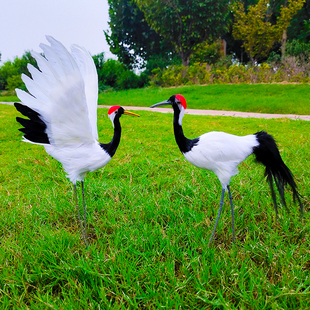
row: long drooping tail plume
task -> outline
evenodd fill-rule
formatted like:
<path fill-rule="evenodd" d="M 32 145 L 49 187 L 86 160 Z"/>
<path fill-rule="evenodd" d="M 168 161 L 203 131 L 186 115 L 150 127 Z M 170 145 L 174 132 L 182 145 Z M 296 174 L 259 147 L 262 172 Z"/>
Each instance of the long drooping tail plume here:
<path fill-rule="evenodd" d="M 37 144 L 49 144 L 49 140 L 47 135 L 45 131 L 46 129 L 46 124 L 41 120 L 40 116 L 41 115 L 27 106 L 19 103 L 14 103 L 15 106 L 18 111 L 25 116 L 29 118 L 30 119 L 25 119 L 18 117 L 16 119 L 24 128 L 18 129 L 25 134 L 24 138 L 29 141 Z"/>
<path fill-rule="evenodd" d="M 294 202 L 297 200 L 299 204 L 301 216 L 303 213 L 303 206 L 299 192 L 297 190 L 297 186 L 295 182 L 294 178 L 289 168 L 285 164 L 282 159 L 280 155 L 279 150 L 273 137 L 265 132 L 261 131 L 254 134 L 259 142 L 259 145 L 253 148 L 253 152 L 255 155 L 257 161 L 262 163 L 266 167 L 265 171 L 265 175 L 270 186 L 271 191 L 276 214 L 278 213 L 275 190 L 274 191 L 273 181 L 275 181 L 277 188 L 279 192 L 281 201 L 283 205 L 287 208 L 284 193 L 285 186 L 288 184 L 291 188 L 293 193 L 293 198 Z"/>

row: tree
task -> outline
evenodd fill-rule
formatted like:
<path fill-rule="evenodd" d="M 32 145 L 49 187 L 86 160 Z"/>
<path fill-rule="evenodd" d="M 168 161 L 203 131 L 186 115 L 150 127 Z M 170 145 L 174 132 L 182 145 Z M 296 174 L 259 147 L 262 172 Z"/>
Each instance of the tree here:
<path fill-rule="evenodd" d="M 297 39 L 304 43 L 310 42 L 310 0 L 306 0 L 306 1 L 302 8 L 297 13 L 293 18 L 290 25 L 287 30 L 288 41 L 289 40 Z"/>
<path fill-rule="evenodd" d="M 245 50 L 253 63 L 260 60 L 268 55 L 275 42 L 280 42 L 293 17 L 302 7 L 305 0 L 289 0 L 286 6 L 281 6 L 279 15 L 276 19 L 276 24 L 271 23 L 272 12 L 269 0 L 259 0 L 258 4 L 249 6 L 248 12 L 246 12 L 242 3 L 237 3 L 233 9 L 235 17 L 235 22 L 233 26 L 233 35 L 236 40 L 242 40 Z"/>
<path fill-rule="evenodd" d="M 124 64 L 117 60 L 109 59 L 106 62 L 104 58 L 104 53 L 101 53 L 92 57 L 94 61 L 97 70 L 99 87 L 99 92 L 103 92 L 107 90 L 116 89 L 126 89 L 133 88 L 144 87 L 148 80 L 144 73 L 141 73 L 138 77 L 133 71 L 129 70 Z"/>
<path fill-rule="evenodd" d="M 36 61 L 35 60 L 31 55 L 30 51 L 26 51 L 24 55 L 20 58 L 16 57 L 13 62 L 9 61 L 5 62 L 0 68 L 0 90 L 8 89 L 13 91 L 15 87 L 23 87 L 23 83 L 20 77 L 22 73 L 23 73 L 29 76 L 30 75 L 27 68 L 27 64 L 30 63 L 35 66 L 37 67 Z"/>
<path fill-rule="evenodd" d="M 184 66 L 189 64 L 190 55 L 199 44 L 207 40 L 211 42 L 218 39 L 227 29 L 227 23 L 229 0 L 198 0 L 189 2 L 185 0 L 133 0 L 138 4 L 139 8 L 143 11 L 148 24 L 159 34 L 174 45 L 175 49 L 181 58 Z"/>
<path fill-rule="evenodd" d="M 211 44 L 209 44 L 206 42 L 201 43 L 195 50 L 191 56 L 191 63 L 203 63 L 214 64 L 224 55 L 221 51 L 221 41 L 217 41 Z"/>
<path fill-rule="evenodd" d="M 279 32 L 282 32 L 282 46 L 281 44 L 282 60 L 285 56 L 285 53 L 287 37 L 287 29 L 289 26 L 294 16 L 301 9 L 304 4 L 305 0 L 293 0 L 289 1 L 285 1 L 284 5 L 282 6 L 280 11 L 281 13 L 280 17 L 278 18 L 277 25 L 279 29 Z"/>
<path fill-rule="evenodd" d="M 146 21 L 143 13 L 132 0 L 108 0 L 109 6 L 109 12 L 110 20 L 109 24 L 111 32 L 105 30 L 105 37 L 110 47 L 110 51 L 114 54 L 117 55 L 119 60 L 129 68 L 142 66 L 155 55 L 160 55 L 165 58 L 173 57 L 173 46 L 151 28 Z M 141 58 L 143 62 L 141 65 Z"/>

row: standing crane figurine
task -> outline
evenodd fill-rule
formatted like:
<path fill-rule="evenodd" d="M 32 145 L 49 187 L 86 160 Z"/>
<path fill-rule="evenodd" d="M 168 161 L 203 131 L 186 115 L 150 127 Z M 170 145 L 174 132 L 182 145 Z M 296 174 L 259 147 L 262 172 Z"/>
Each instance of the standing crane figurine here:
<path fill-rule="evenodd" d="M 168 100 L 152 105 L 151 108 L 164 105 L 171 105 L 174 111 L 174 116 L 173 123 L 175 139 L 180 150 L 186 159 L 195 166 L 207 170 L 214 172 L 217 176 L 222 186 L 222 191 L 220 205 L 215 225 L 208 244 L 210 245 L 214 236 L 220 217 L 224 200 L 225 191 L 227 190 L 230 199 L 232 222 L 233 241 L 235 244 L 234 214 L 234 210 L 232 198 L 229 185 L 231 177 L 237 174 L 238 170 L 237 166 L 251 154 L 255 154 L 257 161 L 262 163 L 265 167 L 265 174 L 270 187 L 276 214 L 277 215 L 278 211 L 275 191 L 273 185 L 273 179 L 278 189 L 282 204 L 286 207 L 284 192 L 284 187 L 288 184 L 292 189 L 294 201 L 298 199 L 301 215 L 303 212 L 303 206 L 292 173 L 282 160 L 277 146 L 273 137 L 265 132 L 261 131 L 251 135 L 242 136 L 238 136 L 222 132 L 218 132 L 214 131 L 206 133 L 195 139 L 189 139 L 184 136 L 182 126 L 182 119 L 185 113 L 187 106 L 185 98 L 181 95 L 173 95 Z"/>
<path fill-rule="evenodd" d="M 23 74 L 22 79 L 30 93 L 16 88 L 17 94 L 22 103 L 15 103 L 16 110 L 30 119 L 15 118 L 24 128 L 18 129 L 24 133 L 23 141 L 35 144 L 44 145 L 46 152 L 62 164 L 67 176 L 74 185 L 75 199 L 79 219 L 85 243 L 87 246 L 86 212 L 83 181 L 86 173 L 104 167 L 114 155 L 119 144 L 121 136 L 121 128 L 119 119 L 122 114 L 140 116 L 125 110 L 119 106 L 114 106 L 109 109 L 108 115 L 112 122 L 114 129 L 114 134 L 111 142 L 104 144 L 98 142 L 97 117 L 98 81 L 97 72 L 92 57 L 85 49 L 77 45 L 73 45 L 70 52 L 59 42 L 50 36 L 45 36 L 51 45 L 39 44 L 44 53 L 44 57 L 33 51 L 32 56 L 36 59 L 39 70 L 28 63 L 28 69 L 31 74 L 32 79 Z M 80 216 L 76 185 L 77 181 L 81 181 L 84 215 L 84 231 Z"/>

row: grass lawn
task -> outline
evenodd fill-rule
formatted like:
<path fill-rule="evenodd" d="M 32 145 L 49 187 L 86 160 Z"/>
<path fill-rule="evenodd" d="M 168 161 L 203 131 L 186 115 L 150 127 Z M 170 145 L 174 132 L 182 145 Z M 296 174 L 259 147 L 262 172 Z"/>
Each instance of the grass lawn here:
<path fill-rule="evenodd" d="M 99 95 L 99 104 L 109 105 L 140 106 L 150 106 L 155 103 L 168 99 L 172 95 L 177 94 L 181 94 L 186 98 L 188 107 L 194 109 L 203 109 L 251 112 L 267 113 L 296 114 L 310 115 L 310 85 L 304 84 L 255 84 L 251 85 L 245 84 L 236 84 L 232 85 L 189 86 L 176 88 L 153 88 L 137 89 L 125 91 L 104 93 Z"/>
<path fill-rule="evenodd" d="M 186 97 L 188 108 L 197 109 L 226 110 L 231 111 L 253 112 L 266 113 L 295 114 L 310 115 L 310 85 L 306 84 L 255 84 L 251 85 L 245 84 L 235 84 L 233 85 L 219 85 L 197 86 L 190 86 L 174 88 L 157 88 L 133 89 L 125 91 L 111 92 L 103 93 L 99 95 L 99 104 L 111 106 L 114 105 L 148 107 L 155 103 L 168 99 L 171 95 L 180 93 Z M 0 96 L 0 101 L 17 101 L 18 97 L 8 97 Z"/>
<path fill-rule="evenodd" d="M 264 130 L 275 136 L 283 158 L 295 176 L 305 207 L 304 219 L 300 220 L 297 206 L 293 203 L 291 192 L 286 193 L 290 213 L 281 208 L 277 220 L 268 186 L 263 174 L 264 169 L 250 157 L 240 165 L 239 174 L 232 179 L 231 186 L 235 206 L 236 246 L 232 245 L 231 217 L 227 195 L 215 240 L 209 249 L 208 244 L 218 209 L 221 187 L 215 175 L 197 168 L 185 161 L 175 144 L 172 127 L 172 115 L 142 111 L 140 118 L 121 116 L 123 131 L 120 146 L 112 160 L 105 168 L 87 175 L 85 181 L 89 231 L 91 245 L 87 250 L 82 240 L 73 199 L 73 186 L 65 177 L 61 165 L 46 154 L 43 147 L 22 142 L 15 118 L 18 114 L 12 106 L 0 105 L 0 228 L 1 236 L 0 259 L 0 309 L 225 309 L 307 309 L 310 304 L 310 225 L 309 220 L 310 200 L 309 122 L 284 119 L 270 120 L 186 115 L 183 121 L 185 135 L 192 138 L 212 129 L 242 135 Z M 100 142 L 109 142 L 113 134 L 112 125 L 107 116 L 107 109 L 99 109 L 98 121 Z M 147 105 L 168 98 L 168 90 L 158 90 L 158 96 L 147 98 Z M 195 96 L 182 92 L 189 100 Z"/>

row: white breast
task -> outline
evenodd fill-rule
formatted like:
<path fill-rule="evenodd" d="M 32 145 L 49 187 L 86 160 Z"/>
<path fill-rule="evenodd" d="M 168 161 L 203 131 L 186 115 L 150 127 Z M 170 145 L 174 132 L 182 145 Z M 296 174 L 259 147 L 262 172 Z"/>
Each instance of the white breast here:
<path fill-rule="evenodd" d="M 68 177 L 75 185 L 77 181 L 82 181 L 84 178 L 86 173 L 89 172 L 94 171 L 103 167 L 109 162 L 111 158 L 109 154 L 101 148 L 98 142 L 86 144 L 76 145 L 72 147 L 63 147 L 59 148 L 53 145 L 45 145 L 46 152 L 60 162 L 61 162 L 65 171 L 68 175 Z"/>
<path fill-rule="evenodd" d="M 237 165 L 247 158 L 253 151 L 253 147 L 258 146 L 258 142 L 255 135 L 237 136 L 221 132 L 209 132 L 199 137 L 199 141 L 197 145 L 193 147 L 191 151 L 184 153 L 185 158 L 194 165 L 200 168 L 214 172 L 218 177 L 223 187 L 226 187 L 229 183 L 232 176 L 238 173 Z"/>

